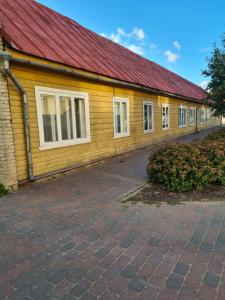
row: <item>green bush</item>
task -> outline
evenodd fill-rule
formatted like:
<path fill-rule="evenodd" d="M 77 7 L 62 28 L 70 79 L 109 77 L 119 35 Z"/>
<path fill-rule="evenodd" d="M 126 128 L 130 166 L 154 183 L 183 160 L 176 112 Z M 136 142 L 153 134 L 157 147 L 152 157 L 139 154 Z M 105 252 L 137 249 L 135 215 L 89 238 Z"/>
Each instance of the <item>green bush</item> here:
<path fill-rule="evenodd" d="M 0 197 L 5 195 L 9 192 L 8 191 L 4 186 L 4 185 L 0 183 Z"/>
<path fill-rule="evenodd" d="M 219 141 L 207 141 L 190 144 L 173 144 L 161 149 L 150 157 L 147 169 L 150 181 L 154 183 L 161 184 L 166 187 L 169 191 L 180 192 L 189 191 L 195 189 L 200 190 L 205 188 L 214 183 L 225 185 L 225 141 Z"/>

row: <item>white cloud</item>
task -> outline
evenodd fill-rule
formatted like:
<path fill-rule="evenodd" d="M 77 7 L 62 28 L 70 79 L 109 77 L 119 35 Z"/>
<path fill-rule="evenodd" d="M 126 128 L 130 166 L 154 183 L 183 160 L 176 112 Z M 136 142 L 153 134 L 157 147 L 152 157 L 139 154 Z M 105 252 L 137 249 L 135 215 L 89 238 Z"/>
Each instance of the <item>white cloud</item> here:
<path fill-rule="evenodd" d="M 127 45 L 127 48 L 132 51 L 136 53 L 136 54 L 143 55 L 144 55 L 144 51 L 142 47 L 140 46 L 135 45 L 131 44 L 132 45 Z"/>
<path fill-rule="evenodd" d="M 173 45 L 179 52 L 181 50 L 181 46 L 179 42 L 178 41 L 174 41 L 173 44 Z"/>
<path fill-rule="evenodd" d="M 121 38 L 120 34 L 117 34 L 113 33 L 111 34 L 110 34 L 109 38 L 116 43 L 120 43 L 121 39 Z"/>
<path fill-rule="evenodd" d="M 132 36 L 133 36 L 139 40 L 144 40 L 145 36 L 146 36 L 144 30 L 141 28 L 134 27 L 132 31 L 127 35 Z"/>
<path fill-rule="evenodd" d="M 123 36 L 127 35 L 126 34 L 124 29 L 120 27 L 118 27 L 117 30 L 117 34 Z"/>
<path fill-rule="evenodd" d="M 175 53 L 170 50 L 166 50 L 165 52 L 164 50 L 164 55 L 166 56 L 167 60 L 169 63 L 173 63 L 177 61 L 179 58 L 179 54 Z"/>
<path fill-rule="evenodd" d="M 109 34 L 101 33 L 101 36 L 111 39 L 114 42 L 122 45 L 132 51 L 140 55 L 143 55 L 145 51 L 144 50 L 144 45 L 143 43 L 146 36 L 144 30 L 140 28 L 134 27 L 130 32 L 126 32 L 124 28 L 120 27 L 118 27 L 115 32 Z"/>
<path fill-rule="evenodd" d="M 203 80 L 199 83 L 199 87 L 200 86 L 204 89 L 206 89 L 209 82 L 209 80 Z"/>
<path fill-rule="evenodd" d="M 171 63 L 175 63 L 180 57 L 180 54 L 181 46 L 179 42 L 175 40 L 172 44 L 175 49 L 173 50 L 168 49 L 164 51 L 158 47 L 155 43 L 146 44 L 146 35 L 143 29 L 141 28 L 135 27 L 134 26 L 132 30 L 128 31 L 121 27 L 117 27 L 115 31 L 111 33 L 107 34 L 103 33 L 101 35 L 117 43 L 142 56 L 144 55 L 148 56 L 149 55 L 164 55 L 166 58 L 167 62 Z"/>

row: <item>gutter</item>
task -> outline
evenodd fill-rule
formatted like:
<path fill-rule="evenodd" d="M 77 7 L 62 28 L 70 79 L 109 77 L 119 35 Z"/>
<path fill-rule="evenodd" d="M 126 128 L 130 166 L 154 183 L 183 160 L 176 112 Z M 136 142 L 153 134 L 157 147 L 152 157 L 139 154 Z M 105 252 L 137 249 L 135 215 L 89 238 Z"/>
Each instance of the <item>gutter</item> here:
<path fill-rule="evenodd" d="M 208 104 L 208 100 L 199 100 L 167 92 L 161 91 L 157 89 L 145 87 L 137 84 L 119 80 L 111 78 L 103 78 L 99 75 L 95 74 L 87 74 L 74 70 L 67 69 L 66 67 L 60 67 L 52 66 L 42 63 L 38 62 L 34 62 L 30 60 L 18 58 L 11 57 L 11 61 L 15 63 L 24 64 L 33 67 L 44 69 L 47 71 L 54 72 L 62 73 L 75 76 L 75 77 L 79 77 L 84 79 L 89 80 L 95 81 L 106 84 L 111 84 L 120 86 L 126 88 L 134 89 L 147 92 L 155 93 L 155 94 L 167 96 L 199 103 L 204 103 Z"/>
<path fill-rule="evenodd" d="M 31 149 L 30 128 L 29 121 L 28 104 L 28 100 L 26 91 L 17 79 L 12 73 L 10 70 L 9 66 L 9 62 L 11 58 L 10 54 L 4 51 L 0 51 L 0 58 L 3 62 L 3 74 L 10 78 L 13 83 L 19 92 L 21 96 L 23 105 L 23 113 L 24 127 L 24 131 L 26 146 L 26 153 L 28 165 L 28 177 L 30 181 L 34 181 L 35 179 L 33 175 L 33 169 L 32 156 Z"/>

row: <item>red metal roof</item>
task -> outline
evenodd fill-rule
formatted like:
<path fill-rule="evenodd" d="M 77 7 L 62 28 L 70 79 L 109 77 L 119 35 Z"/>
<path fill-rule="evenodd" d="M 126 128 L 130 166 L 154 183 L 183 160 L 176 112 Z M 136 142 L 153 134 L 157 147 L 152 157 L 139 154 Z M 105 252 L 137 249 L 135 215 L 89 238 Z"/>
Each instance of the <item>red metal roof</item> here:
<path fill-rule="evenodd" d="M 0 0 L 2 34 L 5 41 L 13 48 L 21 52 L 77 68 L 100 74 L 113 78 L 170 93 L 186 97 L 191 99 L 202 100 L 205 96 L 205 91 L 200 87 L 153 62 L 146 59 L 123 47 L 85 28 L 74 21 L 32 0 Z"/>

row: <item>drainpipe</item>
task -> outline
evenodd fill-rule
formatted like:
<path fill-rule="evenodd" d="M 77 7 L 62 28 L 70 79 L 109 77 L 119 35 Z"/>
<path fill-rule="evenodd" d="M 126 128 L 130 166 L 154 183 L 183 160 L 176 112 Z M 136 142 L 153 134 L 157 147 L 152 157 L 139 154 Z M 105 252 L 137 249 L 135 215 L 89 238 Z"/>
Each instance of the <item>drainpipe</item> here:
<path fill-rule="evenodd" d="M 4 51 L 0 51 L 0 58 L 3 62 L 3 72 L 6 76 L 10 78 L 19 92 L 21 96 L 23 104 L 23 113 L 24 127 L 24 131 L 26 146 L 26 154 L 28 165 L 28 177 L 30 181 L 34 181 L 35 179 L 33 175 L 33 169 L 32 156 L 31 149 L 30 128 L 29 122 L 28 105 L 28 101 L 27 94 L 25 90 L 17 79 L 12 73 L 10 70 L 9 66 L 9 62 L 11 57 L 10 54 Z"/>

